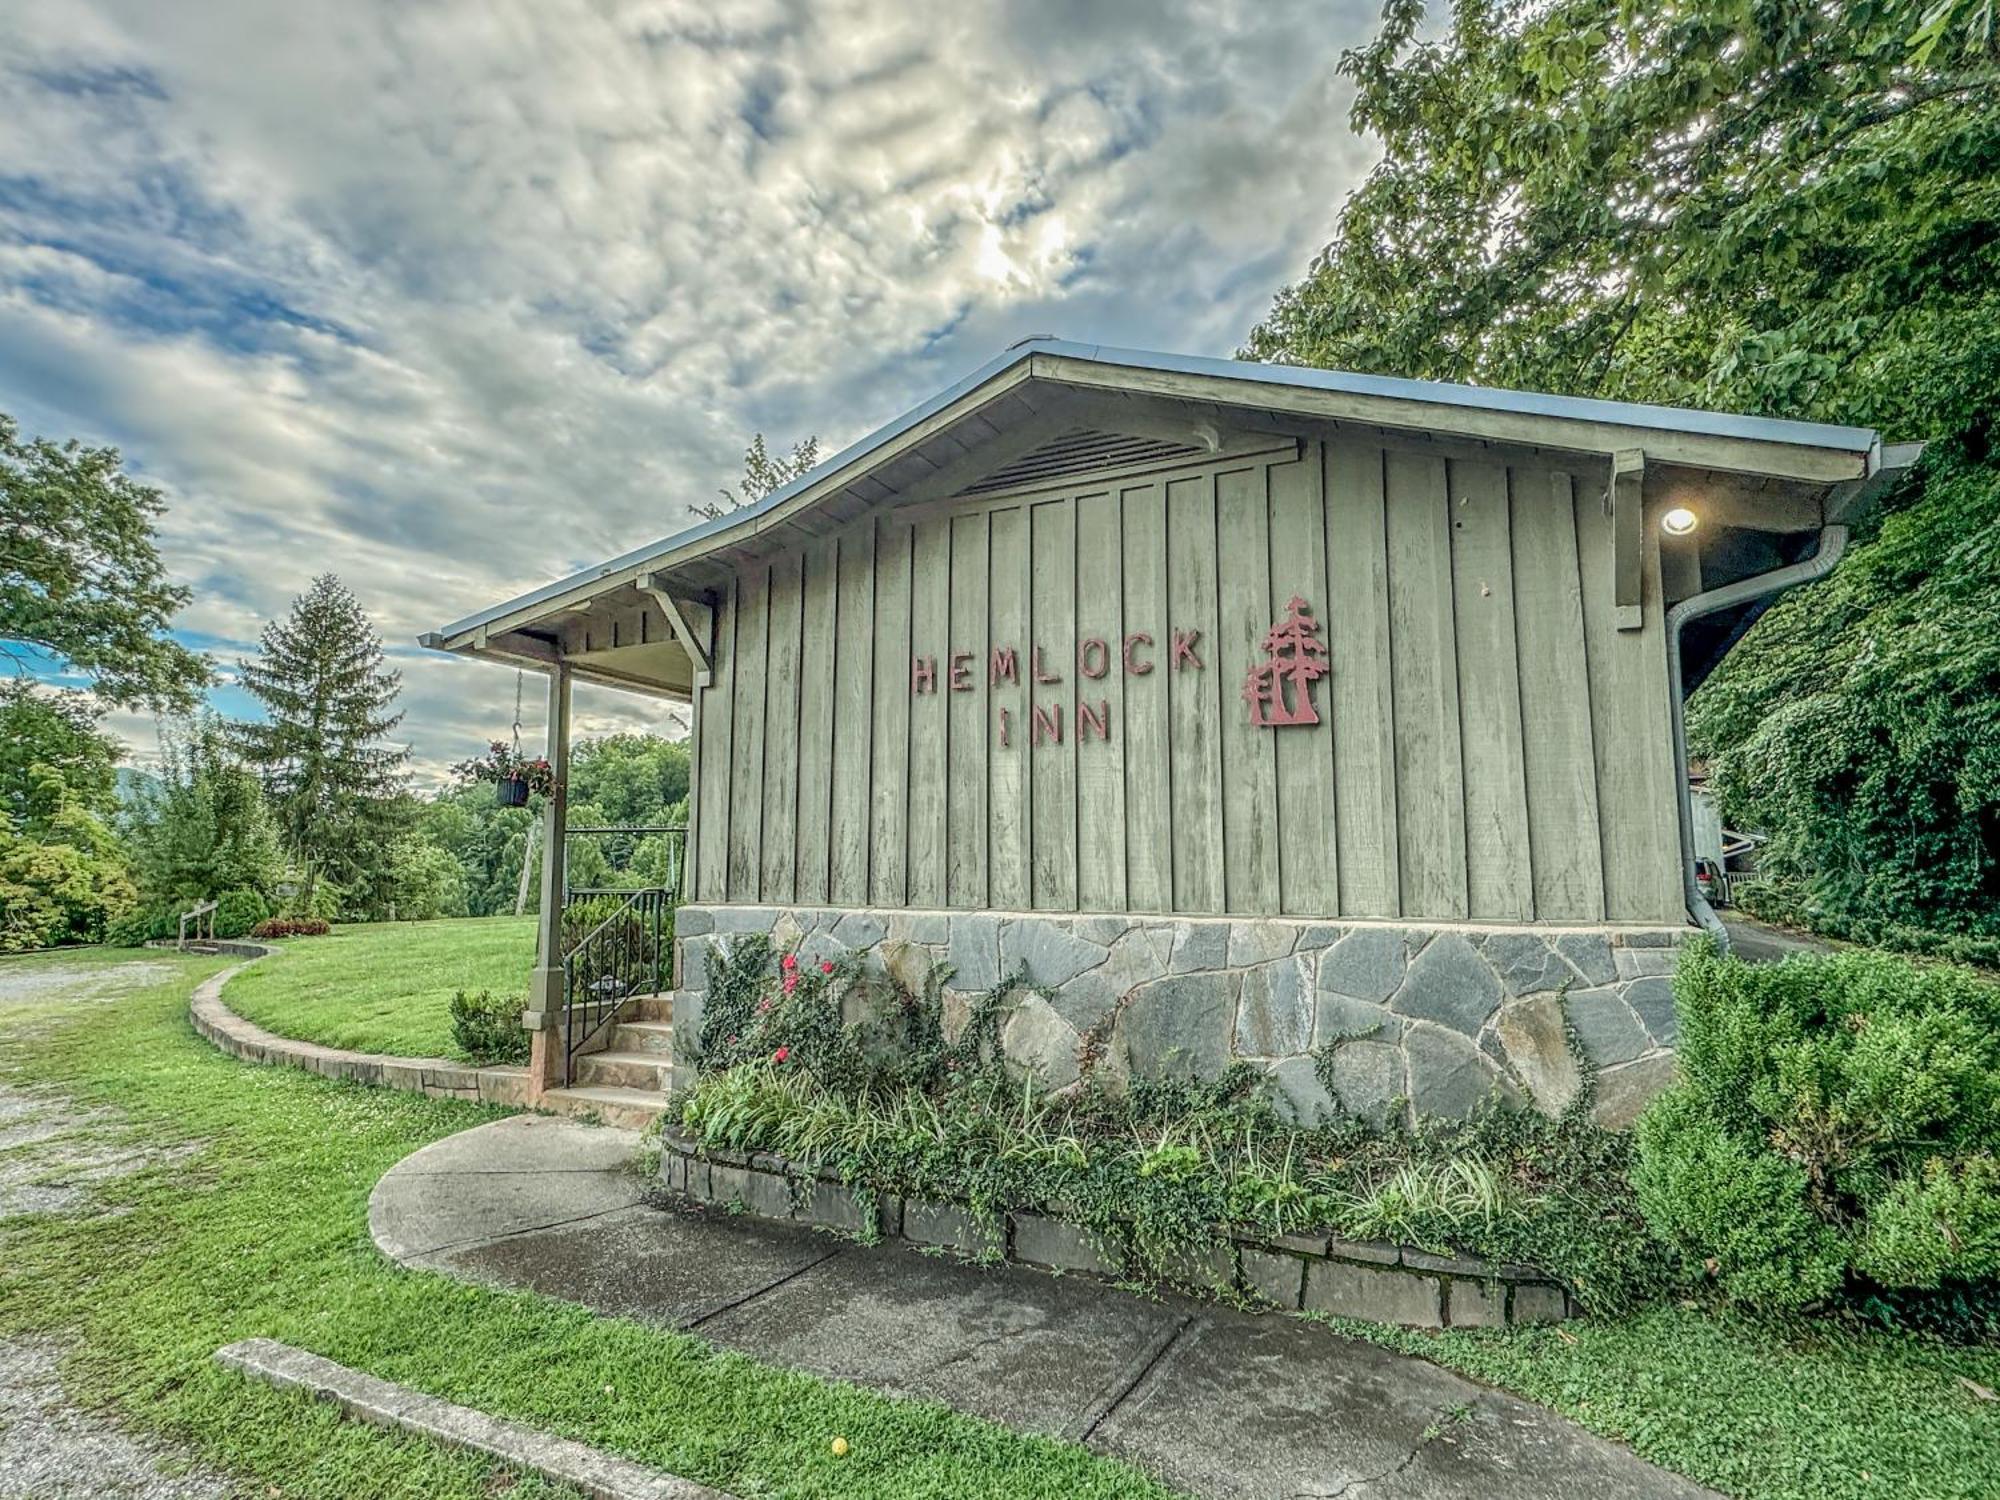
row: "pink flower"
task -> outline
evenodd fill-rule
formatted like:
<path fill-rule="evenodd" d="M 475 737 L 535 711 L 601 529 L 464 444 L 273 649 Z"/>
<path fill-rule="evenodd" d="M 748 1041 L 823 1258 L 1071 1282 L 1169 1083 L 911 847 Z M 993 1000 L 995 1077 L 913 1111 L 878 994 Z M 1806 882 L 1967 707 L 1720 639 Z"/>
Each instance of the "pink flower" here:
<path fill-rule="evenodd" d="M 798 982 L 798 975 L 794 972 L 786 974 L 783 981 L 782 988 L 784 993 L 789 996 L 795 989 Z"/>
<path fill-rule="evenodd" d="M 820 966 L 822 973 L 831 975 L 834 970 L 834 964 L 830 961 L 822 961 Z"/>
<path fill-rule="evenodd" d="M 773 1053 L 773 1063 L 783 1063 L 789 1058 L 789 1048 L 785 1046 L 781 1046 Z"/>
<path fill-rule="evenodd" d="M 798 961 L 795 953 L 786 952 L 781 959 L 781 968 L 788 972 L 796 970 Z"/>
<path fill-rule="evenodd" d="M 737 1043 L 739 1039 L 737 1036 L 732 1034 L 728 1039 L 728 1044 L 733 1045 Z"/>
<path fill-rule="evenodd" d="M 760 1013 L 771 1011 L 773 1002 L 768 999 L 761 1000 L 757 1008 Z"/>

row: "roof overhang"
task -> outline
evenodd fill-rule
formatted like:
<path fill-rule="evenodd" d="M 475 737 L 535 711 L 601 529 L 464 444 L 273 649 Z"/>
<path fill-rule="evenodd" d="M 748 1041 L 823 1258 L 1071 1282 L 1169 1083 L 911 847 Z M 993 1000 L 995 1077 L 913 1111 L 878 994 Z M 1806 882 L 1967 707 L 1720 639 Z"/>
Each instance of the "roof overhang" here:
<path fill-rule="evenodd" d="M 1221 419 L 1233 427 L 1297 431 L 1302 424 L 1523 447 L 1589 457 L 1605 465 L 1608 479 L 1637 452 L 1652 473 L 1686 470 L 1739 478 L 1752 506 L 1761 491 L 1810 496 L 1785 530 L 1824 523 L 1831 502 L 1865 491 L 1885 469 L 1881 442 L 1873 430 L 1756 417 L 1033 339 L 1024 342 L 762 500 L 445 626 L 420 638 L 425 646 L 522 664 L 570 659 L 580 676 L 681 696 L 705 665 L 696 623 L 681 619 L 671 647 L 683 656 L 671 686 L 633 681 L 614 658 L 580 662 L 594 651 L 630 651 L 630 642 L 575 651 L 549 623 L 605 600 L 660 605 L 665 615 L 697 613 L 738 556 L 813 534 L 812 525 L 850 520 L 873 504 L 941 499 L 1049 435 L 1055 407 L 1079 401 L 1129 409 L 1136 418 L 1165 402 L 1184 416 Z"/>

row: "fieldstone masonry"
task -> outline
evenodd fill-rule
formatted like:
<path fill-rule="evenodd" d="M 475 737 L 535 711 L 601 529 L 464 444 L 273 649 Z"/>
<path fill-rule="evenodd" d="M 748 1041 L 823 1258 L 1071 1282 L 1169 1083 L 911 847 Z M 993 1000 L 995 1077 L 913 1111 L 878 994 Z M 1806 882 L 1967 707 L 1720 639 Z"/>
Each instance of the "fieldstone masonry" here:
<path fill-rule="evenodd" d="M 1573 929 L 1082 915 L 1068 916 L 685 905 L 676 916 L 680 987 L 675 1000 L 675 1088 L 691 1085 L 710 955 L 738 933 L 765 933 L 806 962 L 863 949 L 904 984 L 919 987 L 932 964 L 948 965 L 946 1022 L 1022 964 L 1044 995 L 1024 993 L 1009 999 L 998 1034 L 1007 1062 L 1057 1089 L 1076 1082 L 1087 1065 L 1111 1083 L 1136 1074 L 1214 1076 L 1236 1058 L 1252 1059 L 1270 1072 L 1280 1107 L 1308 1122 L 1343 1108 L 1377 1123 L 1417 1115 L 1463 1118 L 1491 1096 L 1558 1114 L 1582 1081 L 1564 1021 L 1599 1070 L 1596 1117 L 1620 1129 L 1672 1078 L 1675 1019 L 1670 980 L 1684 928 Z M 1326 1050 L 1332 1091 L 1323 1084 L 1314 1054 Z"/>

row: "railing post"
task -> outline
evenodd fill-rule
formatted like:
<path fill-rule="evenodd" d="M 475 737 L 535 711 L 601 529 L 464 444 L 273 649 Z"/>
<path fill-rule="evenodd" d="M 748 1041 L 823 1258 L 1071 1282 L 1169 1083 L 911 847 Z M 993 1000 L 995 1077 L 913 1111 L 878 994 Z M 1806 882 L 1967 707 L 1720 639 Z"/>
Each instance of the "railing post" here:
<path fill-rule="evenodd" d="M 564 980 L 561 928 L 566 887 L 567 793 L 569 762 L 571 682 L 567 663 L 558 657 L 550 666 L 547 729 L 547 754 L 555 784 L 543 807 L 541 896 L 538 916 L 537 957 L 523 1022 L 531 1031 L 530 1100 L 562 1082 L 566 1051 L 563 1034 Z"/>

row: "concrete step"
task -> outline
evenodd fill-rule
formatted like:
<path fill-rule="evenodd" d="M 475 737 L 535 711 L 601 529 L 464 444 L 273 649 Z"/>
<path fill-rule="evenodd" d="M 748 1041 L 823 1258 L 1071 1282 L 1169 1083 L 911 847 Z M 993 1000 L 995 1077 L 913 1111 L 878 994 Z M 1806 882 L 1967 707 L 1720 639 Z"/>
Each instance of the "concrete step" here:
<path fill-rule="evenodd" d="M 546 1091 L 539 1100 L 542 1107 L 570 1117 L 594 1115 L 606 1124 L 629 1129 L 642 1129 L 667 1111 L 668 1103 L 665 1096 L 657 1091 L 623 1087 L 584 1085 Z"/>
<path fill-rule="evenodd" d="M 626 1002 L 625 1017 L 641 1021 L 671 1024 L 673 1017 L 673 996 L 669 993 L 633 997 Z"/>
<path fill-rule="evenodd" d="M 621 1021 L 613 1027 L 609 1043 L 609 1050 L 621 1052 L 640 1052 L 658 1055 L 671 1062 L 673 1028 L 670 1022 L 646 1021 Z"/>
<path fill-rule="evenodd" d="M 573 1076 L 577 1084 L 589 1086 L 606 1086 L 661 1091 L 668 1085 L 672 1059 L 657 1052 L 643 1051 L 606 1050 L 578 1055 L 573 1061 Z"/>

